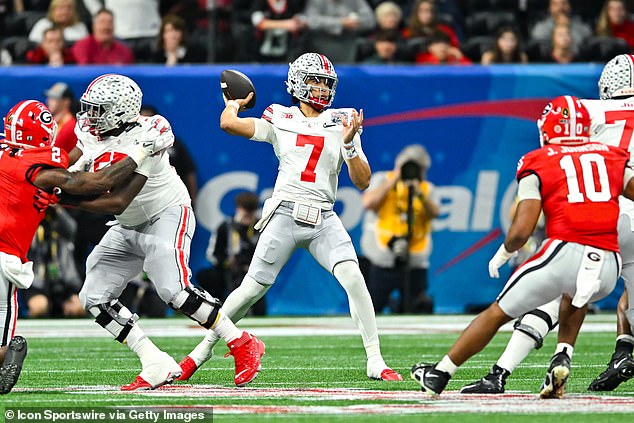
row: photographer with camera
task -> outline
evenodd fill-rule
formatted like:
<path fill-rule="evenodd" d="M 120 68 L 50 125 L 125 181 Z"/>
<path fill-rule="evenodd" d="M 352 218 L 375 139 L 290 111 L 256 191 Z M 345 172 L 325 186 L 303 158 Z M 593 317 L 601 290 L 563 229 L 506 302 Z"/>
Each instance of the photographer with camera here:
<path fill-rule="evenodd" d="M 439 206 L 435 196 L 433 184 L 426 180 L 426 174 L 431 165 L 431 159 L 425 148 L 417 143 L 405 147 L 396 157 L 394 170 L 373 176 L 370 186 L 363 195 L 363 204 L 367 212 L 364 220 L 361 244 L 363 253 L 370 263 L 368 274 L 368 285 L 376 313 L 380 312 L 388 305 L 391 293 L 395 290 L 399 290 L 401 301 L 391 311 L 410 313 L 431 313 L 433 309 L 433 300 L 427 295 L 429 258 L 432 249 L 431 230 L 431 221 L 439 215 Z"/>

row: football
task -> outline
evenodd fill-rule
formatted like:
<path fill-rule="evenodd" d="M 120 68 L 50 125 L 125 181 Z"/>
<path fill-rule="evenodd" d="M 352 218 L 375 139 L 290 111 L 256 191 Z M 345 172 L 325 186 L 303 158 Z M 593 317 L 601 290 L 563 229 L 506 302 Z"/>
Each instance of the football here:
<path fill-rule="evenodd" d="M 226 98 L 230 100 L 243 99 L 247 97 L 250 92 L 253 92 L 253 98 L 243 107 L 246 109 L 254 108 L 256 101 L 256 95 L 254 86 L 250 79 L 244 74 L 236 70 L 227 69 L 222 71 L 220 81 L 222 91 Z"/>

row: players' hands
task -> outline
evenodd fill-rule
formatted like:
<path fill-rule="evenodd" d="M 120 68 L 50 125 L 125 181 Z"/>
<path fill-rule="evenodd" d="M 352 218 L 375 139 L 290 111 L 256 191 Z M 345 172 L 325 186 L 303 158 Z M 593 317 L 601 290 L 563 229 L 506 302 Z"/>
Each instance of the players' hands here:
<path fill-rule="evenodd" d="M 362 125 L 364 117 L 362 108 L 359 113 L 353 109 L 351 118 L 350 122 L 343 116 L 342 121 L 344 127 L 343 136 L 343 140 L 344 146 L 352 144 L 355 134 L 362 132 Z"/>
<path fill-rule="evenodd" d="M 250 92 L 245 99 L 241 99 L 229 100 L 223 93 L 223 98 L 225 105 L 226 106 L 230 106 L 234 107 L 238 111 L 242 111 L 246 110 L 245 105 L 246 105 L 250 102 L 254 95 L 254 93 Z"/>
<path fill-rule="evenodd" d="M 55 188 L 53 193 L 48 193 L 41 189 L 37 189 L 34 195 L 34 200 L 33 205 L 38 212 L 39 213 L 43 213 L 50 206 L 58 203 L 60 199 L 59 194 L 61 194 L 61 190 L 59 188 Z"/>
<path fill-rule="evenodd" d="M 488 264 L 489 274 L 491 278 L 499 278 L 499 268 L 507 262 L 513 256 L 517 255 L 517 251 L 511 252 L 507 251 L 503 243 L 502 244 Z"/>

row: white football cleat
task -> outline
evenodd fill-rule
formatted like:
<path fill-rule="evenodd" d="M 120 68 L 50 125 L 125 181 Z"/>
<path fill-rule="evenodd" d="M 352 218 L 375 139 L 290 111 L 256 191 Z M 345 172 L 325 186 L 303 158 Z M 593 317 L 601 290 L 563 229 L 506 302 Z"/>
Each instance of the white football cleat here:
<path fill-rule="evenodd" d="M 122 391 L 147 390 L 152 390 L 157 388 L 166 384 L 170 384 L 181 375 L 182 369 L 169 354 L 162 352 L 147 360 L 143 360 L 143 368 L 141 372 L 132 383 L 121 387 Z"/>
<path fill-rule="evenodd" d="M 367 374 L 368 378 L 376 380 L 393 381 L 402 381 L 403 379 L 401 375 L 397 372 L 388 367 L 382 359 L 380 361 L 367 362 Z"/>

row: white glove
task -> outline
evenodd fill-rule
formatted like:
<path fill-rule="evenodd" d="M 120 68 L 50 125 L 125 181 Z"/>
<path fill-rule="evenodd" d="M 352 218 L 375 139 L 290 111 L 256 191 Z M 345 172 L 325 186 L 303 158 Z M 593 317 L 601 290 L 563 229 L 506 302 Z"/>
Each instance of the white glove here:
<path fill-rule="evenodd" d="M 508 261 L 509 259 L 517 254 L 517 251 L 512 252 L 508 252 L 503 244 L 502 244 L 488 264 L 489 274 L 491 278 L 499 278 L 499 273 L 498 269 Z"/>

